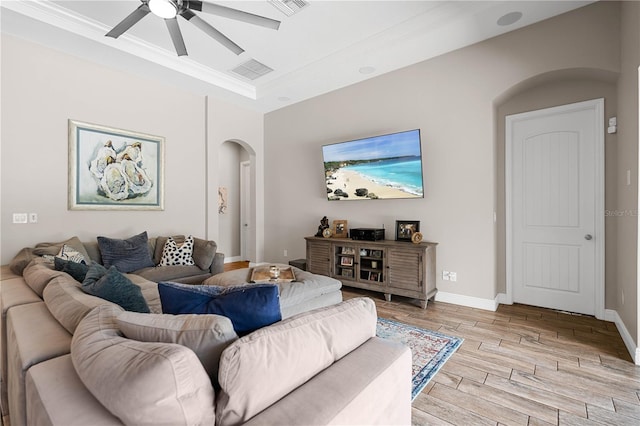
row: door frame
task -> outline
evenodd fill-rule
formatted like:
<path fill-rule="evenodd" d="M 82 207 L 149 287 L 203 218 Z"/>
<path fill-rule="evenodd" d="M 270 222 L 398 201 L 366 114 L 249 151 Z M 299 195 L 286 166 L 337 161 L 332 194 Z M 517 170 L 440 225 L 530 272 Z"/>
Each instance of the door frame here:
<path fill-rule="evenodd" d="M 251 230 L 251 213 L 251 161 L 242 161 L 240 164 L 240 249 L 240 256 L 243 261 L 249 260 L 250 256 L 249 251 L 249 233 Z"/>
<path fill-rule="evenodd" d="M 506 304 L 514 304 L 513 295 L 512 241 L 513 235 L 512 229 L 513 223 L 512 209 L 513 189 L 512 185 L 513 171 L 512 151 L 513 139 L 513 124 L 518 121 L 570 112 L 586 110 L 593 110 L 596 116 L 595 129 L 595 160 L 596 164 L 594 173 L 596 182 L 595 193 L 595 236 L 594 240 L 595 248 L 595 277 L 594 296 L 595 316 L 599 319 L 604 319 L 605 313 L 604 305 L 605 299 L 605 221 L 604 201 L 605 197 L 604 152 L 604 98 L 590 100 L 506 116 L 505 121 L 505 213 L 506 235 Z"/>

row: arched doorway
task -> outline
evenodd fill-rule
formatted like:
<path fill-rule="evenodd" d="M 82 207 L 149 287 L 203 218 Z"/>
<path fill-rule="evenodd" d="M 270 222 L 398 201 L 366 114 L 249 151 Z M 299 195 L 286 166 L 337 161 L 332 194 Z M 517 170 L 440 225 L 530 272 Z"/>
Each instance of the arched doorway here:
<path fill-rule="evenodd" d="M 254 221 L 255 201 L 253 178 L 253 164 L 255 156 L 251 147 L 242 141 L 234 140 L 228 140 L 221 144 L 219 151 L 218 178 L 218 246 L 225 254 L 225 262 L 246 261 L 254 260 L 253 242 L 255 241 L 255 230 Z"/>
<path fill-rule="evenodd" d="M 510 115 L 598 98 L 605 98 L 605 117 L 609 116 L 610 107 L 615 109 L 617 103 L 616 80 L 617 74 L 602 70 L 588 69 L 564 69 L 538 75 L 517 84 L 495 99 L 494 106 L 496 136 L 495 145 L 496 185 L 496 244 L 497 292 L 505 296 L 504 302 L 509 303 L 506 297 L 507 291 L 506 264 L 507 254 L 506 239 L 505 160 L 505 117 Z M 605 264 L 609 264 L 605 269 L 606 273 L 605 282 L 615 282 L 615 270 L 610 264 L 615 257 L 615 246 L 611 244 L 611 222 L 606 222 L 605 227 L 606 243 Z M 609 161 L 605 163 L 605 191 L 607 195 L 605 209 L 615 204 L 615 165 Z M 605 143 L 605 158 L 615 158 L 615 144 Z"/>

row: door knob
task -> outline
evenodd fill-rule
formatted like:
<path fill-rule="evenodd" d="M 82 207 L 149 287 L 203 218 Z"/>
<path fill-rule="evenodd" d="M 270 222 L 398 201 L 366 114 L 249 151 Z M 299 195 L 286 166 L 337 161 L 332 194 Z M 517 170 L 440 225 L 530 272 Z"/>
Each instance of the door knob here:
<path fill-rule="evenodd" d="M 586 234 L 584 238 L 587 240 L 591 240 L 593 238 L 591 234 Z"/>

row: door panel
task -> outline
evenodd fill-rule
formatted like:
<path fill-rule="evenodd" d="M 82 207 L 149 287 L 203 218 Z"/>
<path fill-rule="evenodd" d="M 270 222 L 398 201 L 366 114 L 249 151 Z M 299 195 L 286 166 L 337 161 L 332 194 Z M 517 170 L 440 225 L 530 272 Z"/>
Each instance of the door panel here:
<path fill-rule="evenodd" d="M 509 116 L 507 120 L 507 269 L 507 288 L 515 302 L 594 315 L 596 311 L 596 301 L 603 285 L 599 280 L 603 259 L 598 250 L 605 233 L 599 224 L 602 192 L 599 172 L 603 137 L 602 128 L 602 99 Z"/>

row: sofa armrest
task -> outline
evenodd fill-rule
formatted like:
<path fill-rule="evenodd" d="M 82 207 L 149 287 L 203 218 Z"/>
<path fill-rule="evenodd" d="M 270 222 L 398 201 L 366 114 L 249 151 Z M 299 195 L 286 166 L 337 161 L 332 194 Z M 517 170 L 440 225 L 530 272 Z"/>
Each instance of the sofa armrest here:
<path fill-rule="evenodd" d="M 379 338 L 373 337 L 302 385 L 243 424 L 249 426 L 285 424 L 291 426 L 301 426 L 314 424 L 411 425 L 411 390 L 412 358 L 410 349 L 400 344 Z"/>
<path fill-rule="evenodd" d="M 213 261 L 210 267 L 210 271 L 212 275 L 218 274 L 224 272 L 224 253 L 218 252 L 217 252 L 214 257 Z"/>

